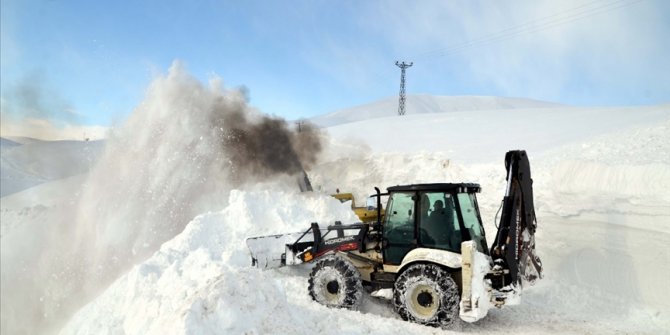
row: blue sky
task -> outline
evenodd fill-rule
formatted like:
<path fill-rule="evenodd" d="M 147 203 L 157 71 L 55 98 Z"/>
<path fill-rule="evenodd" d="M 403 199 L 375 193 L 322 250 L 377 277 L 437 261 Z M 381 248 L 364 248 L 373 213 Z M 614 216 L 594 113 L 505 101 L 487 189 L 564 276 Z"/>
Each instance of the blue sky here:
<path fill-rule="evenodd" d="M 27 118 L 45 119 L 57 124 L 108 125 L 123 120 L 142 99 L 146 87 L 155 76 L 165 73 L 175 59 L 181 60 L 192 74 L 204 81 L 218 75 L 228 87 L 245 86 L 249 91 L 251 104 L 266 113 L 290 119 L 313 116 L 398 95 L 400 70 L 394 65 L 396 59 L 415 62 L 407 73 L 407 92 L 441 95 L 487 95 L 521 97 L 585 106 L 619 106 L 670 103 L 670 1 L 658 0 L 542 0 L 486 1 L 468 0 L 438 1 L 180 1 L 158 1 L 1 0 L 1 85 L 3 121 Z"/>

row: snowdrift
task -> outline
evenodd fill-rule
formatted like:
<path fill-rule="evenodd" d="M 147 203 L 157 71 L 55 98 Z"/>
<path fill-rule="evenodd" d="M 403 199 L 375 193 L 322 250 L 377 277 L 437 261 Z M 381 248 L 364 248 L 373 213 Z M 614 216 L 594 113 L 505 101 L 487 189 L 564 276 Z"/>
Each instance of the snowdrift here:
<path fill-rule="evenodd" d="M 250 259 L 244 242 L 247 236 L 299 231 L 304 229 L 304 222 L 332 223 L 336 220 L 355 221 L 355 217 L 348 206 L 330 197 L 322 195 L 275 192 L 254 192 L 232 191 L 226 208 L 219 212 L 204 214 L 191 221 L 182 233 L 162 246 L 150 259 L 135 267 L 114 284 L 110 288 L 70 322 L 64 333 L 99 334 L 134 333 L 138 334 L 209 333 L 292 333 L 298 321 L 308 327 L 314 326 L 318 320 L 303 320 L 303 314 L 293 306 L 295 302 L 285 292 L 296 288 L 287 287 L 273 272 L 263 272 L 250 267 Z M 289 317 L 273 317 L 279 312 L 288 313 Z"/>

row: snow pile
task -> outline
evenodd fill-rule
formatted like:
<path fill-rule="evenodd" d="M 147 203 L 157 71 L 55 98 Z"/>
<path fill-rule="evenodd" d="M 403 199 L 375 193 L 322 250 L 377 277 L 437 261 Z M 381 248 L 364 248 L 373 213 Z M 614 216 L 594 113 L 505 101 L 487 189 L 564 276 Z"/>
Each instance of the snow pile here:
<path fill-rule="evenodd" d="M 350 224 L 356 220 L 349 207 L 330 197 L 311 194 L 299 194 L 279 192 L 254 192 L 232 191 L 225 210 L 199 216 L 189 223 L 181 234 L 163 245 L 151 258 L 134 268 L 111 286 L 104 294 L 76 315 L 62 333 L 94 334 L 115 333 L 153 334 L 180 333 L 200 334 L 205 333 L 292 333 L 296 322 L 304 323 L 317 321 L 305 319 L 299 311 L 301 307 L 287 295 L 285 285 L 274 271 L 261 271 L 250 267 L 250 259 L 244 240 L 249 236 L 304 230 L 312 221 L 328 224 L 340 219 Z M 280 310 L 285 317 L 271 317 Z"/>

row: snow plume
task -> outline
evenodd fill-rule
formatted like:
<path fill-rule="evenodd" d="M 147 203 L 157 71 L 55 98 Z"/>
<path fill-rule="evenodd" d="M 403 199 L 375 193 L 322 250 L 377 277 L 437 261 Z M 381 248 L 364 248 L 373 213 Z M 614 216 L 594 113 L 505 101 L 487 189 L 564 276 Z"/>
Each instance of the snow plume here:
<path fill-rule="evenodd" d="M 82 189 L 44 227 L 23 227 L 10 239 L 2 239 L 2 333 L 47 333 L 56 331 L 69 316 L 103 289 L 132 265 L 150 256 L 164 242 L 178 234 L 190 220 L 198 214 L 225 207 L 232 188 L 272 188 L 293 191 L 299 190 L 291 174 L 300 171 L 302 162 L 313 165 L 321 147 L 318 134 L 310 127 L 299 133 L 290 129 L 285 121 L 265 116 L 247 106 L 242 92 L 224 89 L 217 79 L 207 87 L 184 71 L 180 63 L 174 63 L 166 76 L 157 78 L 147 90 L 145 99 L 136 109 L 123 126 L 111 132 L 104 153 L 90 173 Z"/>

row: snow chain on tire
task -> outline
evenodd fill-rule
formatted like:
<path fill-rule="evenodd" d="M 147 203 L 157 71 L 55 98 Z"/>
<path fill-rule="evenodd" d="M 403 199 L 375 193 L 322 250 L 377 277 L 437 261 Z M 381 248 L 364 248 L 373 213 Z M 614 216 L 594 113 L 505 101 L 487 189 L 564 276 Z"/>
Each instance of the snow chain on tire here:
<path fill-rule="evenodd" d="M 310 274 L 309 283 L 309 295 L 316 301 L 329 307 L 357 309 L 360 303 L 363 289 L 360 274 L 356 267 L 346 259 L 337 255 L 328 255 L 317 261 Z"/>
<path fill-rule="evenodd" d="M 399 275 L 395 283 L 394 294 L 394 308 L 403 319 L 418 323 L 435 327 L 452 328 L 457 324 L 459 312 L 459 291 L 457 285 L 445 269 L 433 264 L 417 264 L 410 266 Z"/>

